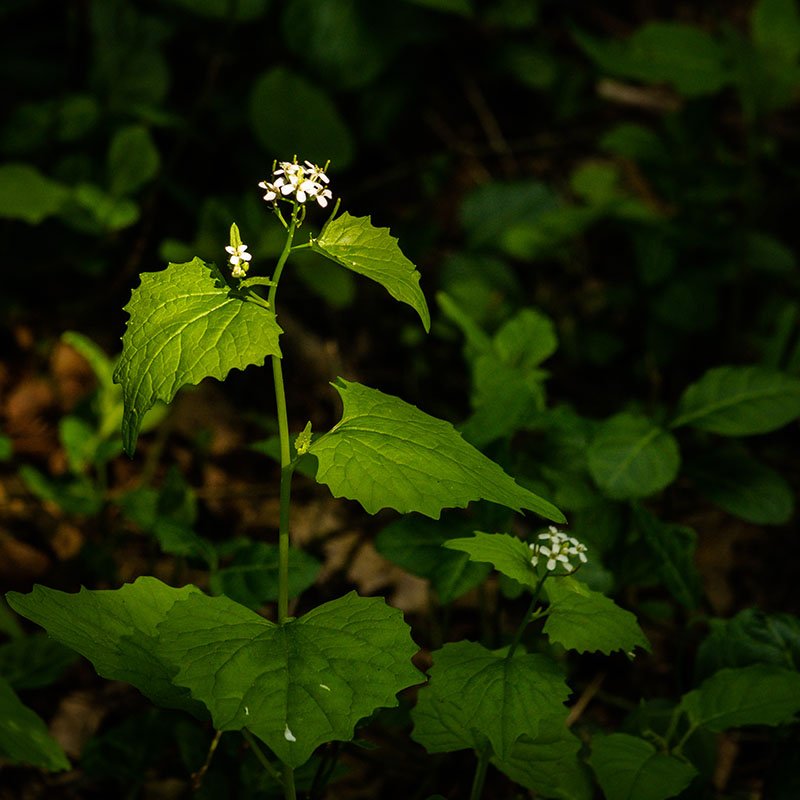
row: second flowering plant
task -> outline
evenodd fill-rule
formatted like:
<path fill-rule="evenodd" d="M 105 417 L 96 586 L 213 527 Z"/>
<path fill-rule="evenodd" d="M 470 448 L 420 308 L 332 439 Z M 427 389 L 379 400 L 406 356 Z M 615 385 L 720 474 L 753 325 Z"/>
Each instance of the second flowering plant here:
<path fill-rule="evenodd" d="M 444 508 L 461 508 L 478 499 L 564 524 L 565 518 L 550 502 L 517 483 L 497 464 L 466 442 L 450 423 L 431 416 L 399 398 L 342 377 L 332 383 L 342 402 L 342 418 L 328 431 L 315 435 L 309 422 L 295 437 L 290 433 L 277 311 L 279 286 L 293 252 L 305 248 L 384 287 L 392 297 L 413 309 L 428 332 L 430 315 L 417 270 L 387 229 L 374 226 L 370 218 L 341 213 L 325 167 L 295 159 L 274 164 L 271 175 L 258 185 L 285 232 L 283 249 L 268 275 L 249 274 L 257 259 L 232 223 L 224 270 L 199 258 L 142 276 L 126 308 L 130 316 L 114 381 L 121 383 L 125 407 L 122 428 L 125 451 L 134 454 L 143 417 L 156 401 L 170 402 L 182 386 L 270 360 L 280 443 L 279 587 L 274 619 L 268 619 L 223 594 L 211 597 L 192 584 L 176 589 L 148 576 L 117 589 L 66 594 L 38 586 L 30 595 L 9 594 L 10 605 L 93 662 L 101 675 L 130 682 L 157 704 L 209 720 L 217 733 L 209 757 L 223 731 L 240 731 L 267 771 L 281 782 L 286 800 L 297 798 L 294 770 L 309 761 L 320 744 L 353 739 L 357 725 L 381 707 L 396 706 L 398 692 L 427 680 L 410 661 L 417 649 L 401 613 L 378 598 L 346 594 L 295 617 L 290 614 L 291 490 L 294 471 L 303 458 L 333 495 L 358 501 L 369 514 L 386 509 L 438 518 Z M 632 616 L 576 579 L 573 572 L 588 559 L 584 545 L 552 526 L 531 544 L 504 533 L 480 533 L 444 544 L 474 561 L 488 563 L 533 595 L 511 644 L 495 651 L 473 642 L 450 643 L 432 653 L 433 667 L 414 713 L 414 738 L 430 752 L 471 748 L 478 756 L 471 798 L 480 797 L 489 763 L 545 796 L 589 797 L 585 772 L 578 759 L 580 741 L 564 726 L 569 688 L 553 658 L 526 651 L 522 636 L 530 624 L 545 617 L 543 632 L 551 643 L 573 650 L 631 651 L 648 645 Z M 319 233 L 300 240 L 306 215 L 330 213 Z"/>

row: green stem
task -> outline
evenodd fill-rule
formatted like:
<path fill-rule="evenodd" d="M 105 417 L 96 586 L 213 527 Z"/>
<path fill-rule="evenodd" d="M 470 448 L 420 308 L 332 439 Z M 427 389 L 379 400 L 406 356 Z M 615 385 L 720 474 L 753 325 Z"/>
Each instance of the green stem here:
<path fill-rule="evenodd" d="M 252 734 L 246 729 L 242 729 L 243 736 L 250 746 L 251 750 L 266 772 L 279 784 L 283 783 L 283 778 L 281 774 L 268 759 L 263 752 Z"/>
<path fill-rule="evenodd" d="M 480 800 L 482 794 L 489 762 L 491 749 L 488 744 L 481 749 L 475 772 L 470 796 L 470 800 Z"/>
<path fill-rule="evenodd" d="M 288 421 L 281 357 L 272 355 L 272 363 L 280 442 L 280 503 L 279 550 L 278 624 L 284 624 L 288 617 L 288 578 L 291 481 L 294 467 L 291 460 Z M 281 275 L 291 250 L 293 238 L 298 222 L 299 204 L 294 204 L 285 244 L 277 263 L 272 279 L 274 283 L 269 289 L 268 302 L 274 313 L 278 286 Z M 296 793 L 293 769 L 284 763 L 283 769 L 284 800 L 296 800 Z"/>
<path fill-rule="evenodd" d="M 549 573 L 545 572 L 539 580 L 534 590 L 532 599 L 528 608 L 521 621 L 506 657 L 508 659 L 512 658 L 515 651 L 520 643 L 523 633 L 526 628 L 535 609 L 543 585 Z"/>

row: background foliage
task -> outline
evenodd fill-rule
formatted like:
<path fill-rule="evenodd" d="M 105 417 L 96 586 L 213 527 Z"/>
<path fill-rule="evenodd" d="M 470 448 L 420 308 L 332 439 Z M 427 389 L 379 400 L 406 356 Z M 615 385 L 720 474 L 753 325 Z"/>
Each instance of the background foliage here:
<path fill-rule="evenodd" d="M 621 653 L 601 665 L 591 653 L 563 659 L 573 689 L 588 705 L 574 724 L 596 781 L 608 798 L 653 796 L 625 778 L 647 764 L 657 786 L 684 797 L 796 797 L 797 726 L 780 713 L 749 716 L 736 706 L 707 712 L 722 697 L 763 689 L 773 697 L 792 696 L 800 651 L 795 584 L 800 360 L 796 201 L 800 15 L 794 0 L 692 4 L 644 3 L 620 12 L 581 2 L 528 1 L 212 0 L 64 2 L 9 1 L 1 4 L 5 112 L 0 131 L 0 234 L 6 256 L 0 304 L 0 571 L 4 588 L 28 592 L 35 581 L 67 590 L 110 587 L 151 571 L 175 587 L 193 581 L 258 610 L 275 599 L 276 468 L 268 375 L 235 372 L 223 390 L 209 381 L 143 418 L 144 443 L 133 463 L 121 455 L 121 391 L 111 380 L 130 293 L 140 273 L 197 257 L 220 263 L 233 218 L 262 266 L 274 261 L 282 242 L 255 189 L 277 158 L 330 159 L 333 185 L 352 213 L 389 227 L 419 270 L 432 311 L 432 335 L 424 340 L 412 308 L 391 306 L 379 289 L 309 252 L 281 289 L 292 427 L 328 428 L 340 417 L 337 395 L 326 383 L 339 373 L 401 395 L 428 412 L 453 420 L 469 440 L 567 513 L 572 528 L 598 557 L 584 575 L 593 589 L 636 611 L 654 651 L 630 664 Z M 184 788 L 204 759 L 211 732 L 178 714 L 157 713 L 132 692 L 100 684 L 85 664 L 1 608 L 1 716 L 39 728 L 24 752 L 0 724 L 0 750 L 8 760 L 37 767 L 2 768 L 12 795 L 103 797 L 113 790 L 163 792 L 172 780 Z M 355 504 L 328 502 L 310 482 L 299 489 L 293 592 L 314 605 L 352 589 L 385 595 L 405 611 L 427 669 L 431 650 L 463 637 L 498 646 L 522 611 L 512 579 L 486 579 L 486 565 L 434 544 L 511 524 L 495 506 L 444 516 L 442 527 L 385 513 L 368 520 Z M 384 756 L 352 747 L 333 796 L 351 796 L 378 780 L 377 796 L 459 795 L 459 753 L 425 773 L 407 737 L 407 707 L 375 725 Z M 200 792 L 215 798 L 235 773 L 242 797 L 271 796 L 267 778 L 225 739 Z M 698 724 L 678 762 L 658 749 L 674 707 Z M 503 771 L 524 786 L 528 766 L 543 755 L 510 756 Z M 496 772 L 486 796 L 508 797 L 509 782 Z"/>

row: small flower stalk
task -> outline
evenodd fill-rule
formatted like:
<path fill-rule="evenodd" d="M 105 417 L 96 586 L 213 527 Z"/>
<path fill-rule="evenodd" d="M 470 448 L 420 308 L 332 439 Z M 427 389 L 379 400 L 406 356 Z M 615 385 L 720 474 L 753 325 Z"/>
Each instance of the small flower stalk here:
<path fill-rule="evenodd" d="M 228 262 L 232 269 L 232 276 L 236 278 L 245 278 L 247 273 L 252 255 L 247 252 L 247 245 L 242 242 L 238 227 L 234 222 L 230 230 L 230 245 L 225 248 L 229 255 Z"/>
<path fill-rule="evenodd" d="M 549 526 L 548 531 L 538 535 L 536 542 L 529 545 L 532 552 L 531 561 L 532 566 L 536 567 L 540 560 L 546 560 L 546 568 L 550 573 L 560 567 L 568 574 L 574 572 L 581 563 L 587 563 L 587 548 L 576 539 L 559 530 L 554 526 Z M 575 558 L 579 563 L 574 563 Z"/>
<path fill-rule="evenodd" d="M 328 186 L 330 181 L 326 173 L 329 163 L 322 167 L 318 166 L 307 160 L 300 164 L 295 156 L 292 162 L 283 161 L 273 165 L 272 179 L 261 182 L 257 185 L 265 191 L 263 199 L 274 204 L 281 199 L 302 204 L 314 200 L 320 207 L 325 208 L 333 197 L 332 193 Z"/>

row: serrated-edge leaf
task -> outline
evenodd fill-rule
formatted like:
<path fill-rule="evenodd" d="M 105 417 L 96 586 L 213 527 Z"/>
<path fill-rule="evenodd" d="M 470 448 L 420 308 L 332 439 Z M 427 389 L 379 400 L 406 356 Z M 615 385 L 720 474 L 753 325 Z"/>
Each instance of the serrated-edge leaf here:
<path fill-rule="evenodd" d="M 203 710 L 189 697 L 186 690 L 173 684 L 172 677 L 175 670 L 161 655 L 156 634 L 157 624 L 165 619 L 176 603 L 199 590 L 191 585 L 177 590 L 151 577 L 140 577 L 133 583 L 114 590 L 88 590 L 84 587 L 76 595 L 36 585 L 28 595 L 10 591 L 6 596 L 9 604 L 15 611 L 45 628 L 51 637 L 71 648 L 92 662 L 99 676 L 129 682 L 157 704 L 169 708 L 179 708 L 201 715 Z"/>
<path fill-rule="evenodd" d="M 566 520 L 556 507 L 518 484 L 496 464 L 463 440 L 451 424 L 426 414 L 411 404 L 371 388 L 339 378 L 333 385 L 343 400 L 342 418 L 330 431 L 314 441 L 308 451 L 318 462 L 316 480 L 328 486 L 334 496 L 358 500 L 369 514 L 388 507 L 403 513 L 415 511 L 437 519 L 444 507 L 464 507 L 471 501 L 482 499 L 520 511 L 524 507 L 558 523 Z"/>
<path fill-rule="evenodd" d="M 449 549 L 459 550 L 468 554 L 471 561 L 491 563 L 497 571 L 533 589 L 539 580 L 538 575 L 531 563 L 531 551 L 527 544 L 514 536 L 502 533 L 485 533 L 476 531 L 473 537 L 456 538 L 445 542 L 443 546 Z"/>
<path fill-rule="evenodd" d="M 598 651 L 608 654 L 616 649 L 631 654 L 637 646 L 649 651 L 650 645 L 639 626 L 634 614 L 618 606 L 614 601 L 598 592 L 593 591 L 572 577 L 554 577 L 544 585 L 551 604 L 543 631 L 552 641 L 579 652 Z"/>
<path fill-rule="evenodd" d="M 550 659 L 538 654 L 527 654 L 519 648 L 511 658 L 507 658 L 508 648 L 491 651 L 476 642 L 462 641 L 447 644 L 433 654 L 429 685 L 420 691 L 418 703 L 412 714 L 415 726 L 411 737 L 432 753 L 469 748 L 479 749 L 487 739 L 498 758 L 510 757 L 514 744 L 524 735 L 535 739 L 539 729 L 539 718 L 565 712 L 563 705 L 571 693 L 558 666 Z"/>
<path fill-rule="evenodd" d="M 222 381 L 230 370 L 261 364 L 268 355 L 281 356 L 278 340 L 282 332 L 272 311 L 234 295 L 215 266 L 196 258 L 184 264 L 170 264 L 164 271 L 142 274 L 140 286 L 132 292 L 131 301 L 124 307 L 130 316 L 123 339 L 123 350 L 113 378 L 122 385 L 125 409 L 122 426 L 124 447 L 129 456 L 133 453 L 143 415 L 159 399 L 169 404 L 181 386 L 198 383 L 208 376 Z"/>
<path fill-rule="evenodd" d="M 382 598 L 362 598 L 351 592 L 343 597 L 319 606 L 302 617 L 277 625 L 227 598 L 197 594 L 187 598 L 158 626 L 163 652 L 179 670 L 174 682 L 189 689 L 194 697 L 208 707 L 217 730 L 239 730 L 246 728 L 265 742 L 284 764 L 296 768 L 306 762 L 318 745 L 332 740 L 351 740 L 355 724 L 378 708 L 398 705 L 396 693 L 424 679 L 410 661 L 417 649 L 399 610 L 389 607 Z"/>
<path fill-rule="evenodd" d="M 430 331 L 430 315 L 426 300 L 419 285 L 420 274 L 412 262 L 402 253 L 396 237 L 391 236 L 389 229 L 372 226 L 371 217 L 353 217 L 347 211 L 326 223 L 318 239 L 311 239 L 311 248 L 340 265 L 379 283 L 396 299 L 411 306 L 418 314 L 426 331 Z"/>

